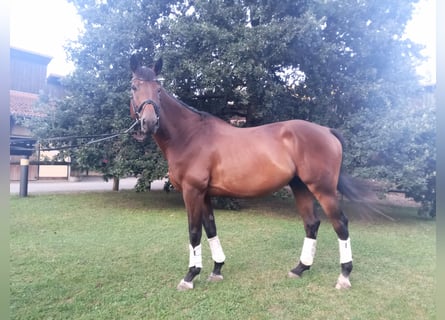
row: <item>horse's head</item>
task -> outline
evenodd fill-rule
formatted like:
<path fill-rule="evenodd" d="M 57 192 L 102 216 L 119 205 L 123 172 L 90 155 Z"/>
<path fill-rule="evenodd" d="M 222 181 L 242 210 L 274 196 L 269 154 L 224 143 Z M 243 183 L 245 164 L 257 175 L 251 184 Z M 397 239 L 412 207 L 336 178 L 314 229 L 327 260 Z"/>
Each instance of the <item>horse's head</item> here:
<path fill-rule="evenodd" d="M 159 126 L 160 100 L 159 96 L 161 88 L 160 84 L 156 79 L 162 68 L 162 59 L 159 59 L 155 64 L 153 68 L 149 68 L 141 65 L 140 61 L 137 56 L 132 55 L 130 62 L 132 73 L 131 87 L 132 95 L 130 110 L 131 116 L 139 120 L 141 125 L 141 130 L 143 134 L 155 134 Z"/>

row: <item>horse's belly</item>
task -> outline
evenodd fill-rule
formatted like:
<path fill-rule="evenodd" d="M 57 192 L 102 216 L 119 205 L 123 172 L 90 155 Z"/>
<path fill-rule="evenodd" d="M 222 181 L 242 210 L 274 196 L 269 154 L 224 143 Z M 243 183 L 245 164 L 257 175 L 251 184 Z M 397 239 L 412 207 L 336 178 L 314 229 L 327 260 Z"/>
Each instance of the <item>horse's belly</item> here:
<path fill-rule="evenodd" d="M 291 169 L 285 170 L 271 170 L 267 168 L 260 168 L 254 171 L 250 170 L 238 171 L 240 170 L 234 170 L 234 172 L 226 172 L 217 176 L 212 176 L 209 187 L 210 195 L 220 196 L 243 197 L 253 197 L 262 195 L 273 192 L 288 184 L 294 175 L 293 171 Z"/>
<path fill-rule="evenodd" d="M 268 130 L 253 129 L 246 134 L 239 134 L 230 138 L 230 143 L 225 144 L 212 154 L 212 163 L 210 173 L 210 179 L 209 183 L 211 192 L 218 195 L 224 195 L 236 197 L 245 197 L 262 195 L 276 190 L 288 184 L 295 175 L 296 171 L 294 160 L 292 143 L 287 143 L 280 133 L 280 126 L 270 126 Z"/>

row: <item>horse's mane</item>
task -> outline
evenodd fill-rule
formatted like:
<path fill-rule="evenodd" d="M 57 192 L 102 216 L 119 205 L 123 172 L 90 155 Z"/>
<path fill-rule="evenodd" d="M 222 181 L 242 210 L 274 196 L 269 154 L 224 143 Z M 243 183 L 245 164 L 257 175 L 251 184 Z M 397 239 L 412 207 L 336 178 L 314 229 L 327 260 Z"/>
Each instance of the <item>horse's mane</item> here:
<path fill-rule="evenodd" d="M 220 119 L 209 113 L 204 111 L 201 111 L 191 106 L 180 100 L 172 94 L 165 90 L 163 91 L 171 98 L 176 101 L 183 107 L 199 115 L 202 119 L 205 118 L 211 118 Z"/>

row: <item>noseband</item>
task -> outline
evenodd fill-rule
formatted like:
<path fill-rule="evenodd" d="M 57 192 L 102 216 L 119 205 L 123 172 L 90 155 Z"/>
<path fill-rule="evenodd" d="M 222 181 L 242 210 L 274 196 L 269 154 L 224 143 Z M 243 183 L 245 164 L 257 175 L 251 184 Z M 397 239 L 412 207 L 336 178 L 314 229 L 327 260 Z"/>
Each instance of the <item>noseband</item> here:
<path fill-rule="evenodd" d="M 160 113 L 160 109 L 157 103 L 151 99 L 148 99 L 144 101 L 140 104 L 136 111 L 136 109 L 132 99 L 133 110 L 134 109 L 137 120 L 139 120 L 142 128 L 142 120 L 141 116 L 143 111 L 144 111 L 146 105 L 152 105 L 154 109 L 156 117 L 156 122 L 152 133 L 155 134 L 159 127 Z"/>
<path fill-rule="evenodd" d="M 152 105 L 155 112 L 156 118 L 156 122 L 152 133 L 155 134 L 159 127 L 160 117 L 160 108 L 158 104 L 153 100 L 152 99 L 148 99 L 144 101 L 136 108 L 135 103 L 134 105 L 134 100 L 132 97 L 131 102 L 136 118 L 140 123 L 142 129 L 142 120 L 141 116 L 147 104 L 148 105 Z M 138 79 L 138 80 L 143 81 L 145 80 Z"/>

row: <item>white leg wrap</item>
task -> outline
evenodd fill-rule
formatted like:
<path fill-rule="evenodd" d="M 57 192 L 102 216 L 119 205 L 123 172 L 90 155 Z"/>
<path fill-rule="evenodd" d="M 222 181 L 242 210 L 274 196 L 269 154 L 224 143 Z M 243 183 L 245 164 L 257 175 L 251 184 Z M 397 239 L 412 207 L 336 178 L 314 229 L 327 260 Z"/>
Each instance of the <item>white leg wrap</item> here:
<path fill-rule="evenodd" d="M 316 239 L 312 239 L 307 237 L 305 237 L 304 241 L 300 258 L 300 262 L 307 266 L 311 266 L 313 262 L 316 250 Z"/>
<path fill-rule="evenodd" d="M 202 255 L 201 244 L 193 248 L 190 244 L 189 247 L 190 252 L 189 259 L 189 267 L 193 267 L 202 268 Z"/>
<path fill-rule="evenodd" d="M 218 263 L 221 263 L 225 261 L 225 256 L 219 240 L 218 236 L 215 236 L 215 237 L 208 239 L 208 240 L 210 246 L 212 257 L 213 260 Z"/>
<path fill-rule="evenodd" d="M 353 261 L 352 260 L 352 255 L 351 242 L 349 237 L 347 240 L 342 240 L 338 239 L 339 243 L 340 261 L 341 264 L 349 262 Z"/>

